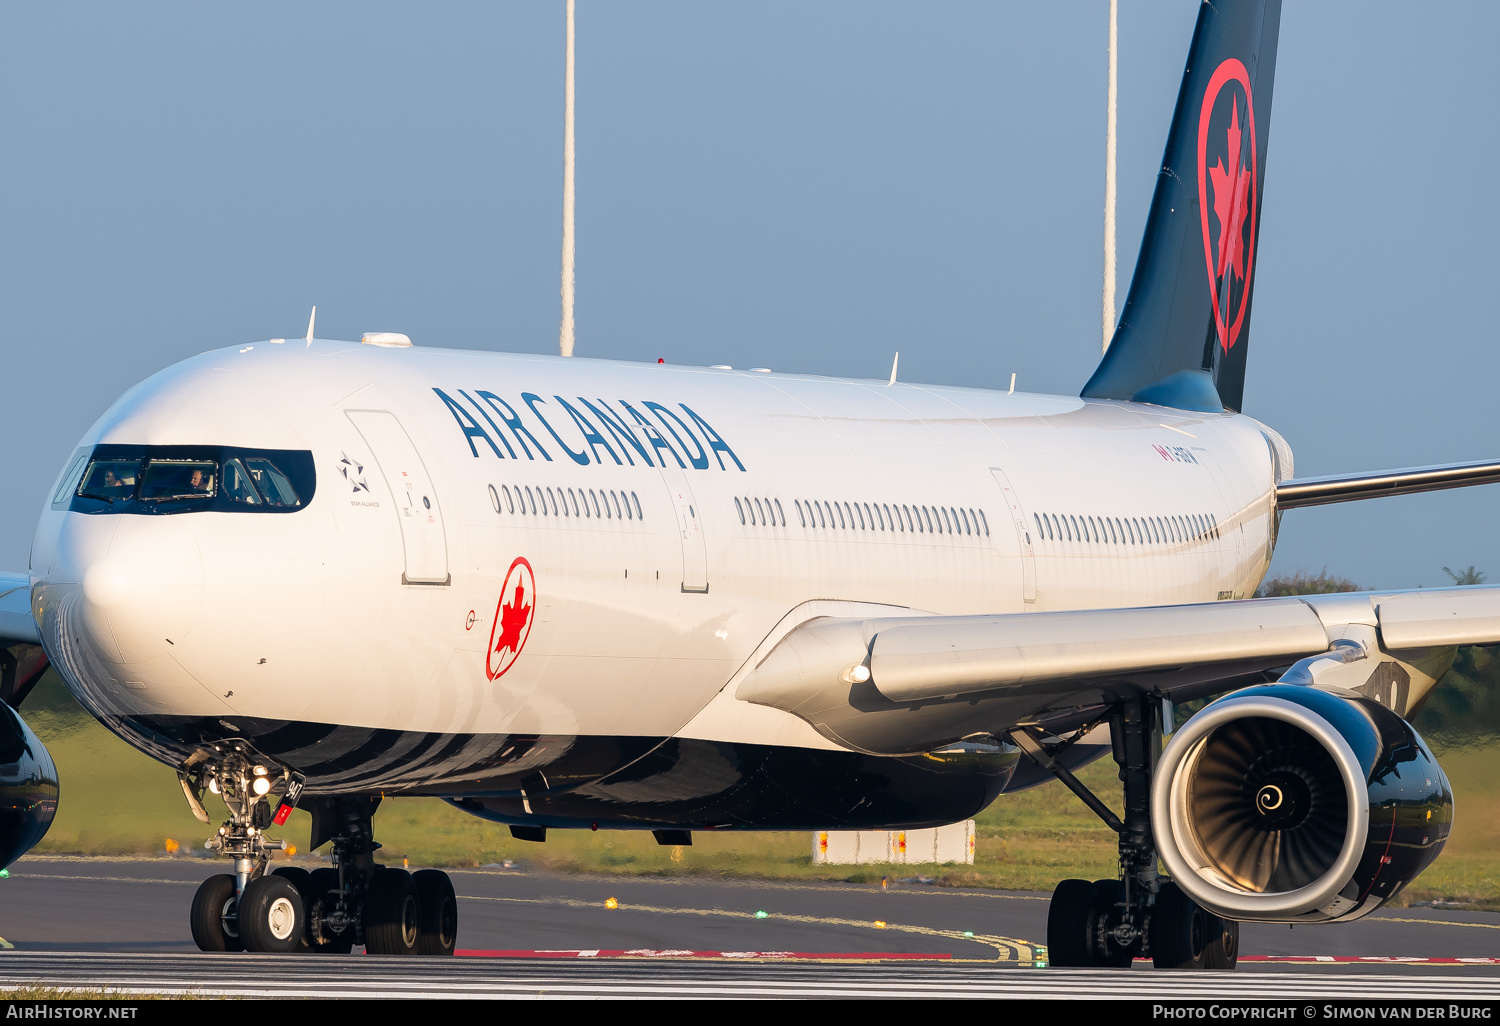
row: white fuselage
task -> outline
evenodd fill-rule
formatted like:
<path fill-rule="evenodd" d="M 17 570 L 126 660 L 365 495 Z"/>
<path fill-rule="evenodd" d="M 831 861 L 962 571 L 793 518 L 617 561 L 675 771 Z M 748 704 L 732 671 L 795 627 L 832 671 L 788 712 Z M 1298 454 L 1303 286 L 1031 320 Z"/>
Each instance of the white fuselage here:
<path fill-rule="evenodd" d="M 720 696 L 727 682 L 789 612 L 818 601 L 885 605 L 942 614 L 991 613 L 1201 602 L 1250 596 L 1268 567 L 1274 526 L 1275 436 L 1253 419 L 1107 401 L 801 376 L 301 340 L 213 351 L 171 367 L 122 395 L 78 444 L 211 445 L 312 452 L 317 490 L 306 507 L 285 516 L 210 512 L 156 515 L 69 512 L 66 494 L 42 515 L 33 547 L 34 610 L 50 652 L 79 698 L 100 716 L 288 721 L 438 734 L 675 737 L 833 748 L 794 716 Z M 504 583 L 520 557 L 532 573 L 519 598 Z M 496 654 L 508 601 L 512 648 Z"/>

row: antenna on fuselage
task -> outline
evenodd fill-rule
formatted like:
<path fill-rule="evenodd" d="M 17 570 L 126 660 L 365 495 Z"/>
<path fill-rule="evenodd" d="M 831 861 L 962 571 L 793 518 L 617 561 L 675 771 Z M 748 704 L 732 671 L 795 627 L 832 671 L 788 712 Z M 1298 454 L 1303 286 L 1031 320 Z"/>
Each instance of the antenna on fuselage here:
<path fill-rule="evenodd" d="M 890 378 L 887 387 L 893 386 L 896 382 L 897 376 L 897 368 L 899 360 L 899 351 L 896 351 L 893 362 Z"/>
<path fill-rule="evenodd" d="M 1116 195 L 1117 153 L 1117 22 L 1118 0 L 1110 0 L 1108 66 L 1106 169 L 1102 334 L 1101 352 L 1107 352 L 1114 330 L 1116 318 Z"/>
<path fill-rule="evenodd" d="M 314 332 L 316 313 L 316 308 L 315 304 L 312 308 L 306 335 L 305 339 L 307 348 L 310 346 L 314 338 Z"/>
<path fill-rule="evenodd" d="M 575 272 L 575 147 L 574 126 L 575 90 L 575 0 L 567 0 L 566 31 L 565 112 L 563 223 L 561 286 L 562 311 L 559 344 L 560 355 L 567 358 L 573 356 L 575 337 L 574 306 Z"/>

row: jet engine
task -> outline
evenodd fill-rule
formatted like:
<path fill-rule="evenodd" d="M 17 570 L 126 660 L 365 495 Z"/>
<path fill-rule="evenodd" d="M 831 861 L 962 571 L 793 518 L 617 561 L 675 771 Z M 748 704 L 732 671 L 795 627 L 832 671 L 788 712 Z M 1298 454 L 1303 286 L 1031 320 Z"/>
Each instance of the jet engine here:
<path fill-rule="evenodd" d="M 8 866 L 40 841 L 50 826 L 56 811 L 59 789 L 57 772 L 50 753 L 13 708 L 0 701 L 0 867 Z"/>
<path fill-rule="evenodd" d="M 1356 919 L 1382 906 L 1423 871 L 1440 853 L 1451 829 L 1453 801 L 1449 782 L 1412 725 L 1377 702 L 1342 688 L 1274 683 L 1245 689 L 1218 700 L 1188 721 L 1170 741 L 1159 762 L 1152 795 L 1152 823 L 1162 862 L 1180 888 L 1206 909 L 1236 921 L 1318 922 Z"/>

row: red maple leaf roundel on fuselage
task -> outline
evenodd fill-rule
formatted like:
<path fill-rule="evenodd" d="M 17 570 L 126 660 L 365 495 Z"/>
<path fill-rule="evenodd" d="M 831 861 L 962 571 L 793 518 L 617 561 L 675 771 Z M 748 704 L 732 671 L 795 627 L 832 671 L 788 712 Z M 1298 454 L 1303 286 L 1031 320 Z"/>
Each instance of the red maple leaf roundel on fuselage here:
<path fill-rule="evenodd" d="M 1200 213 L 1213 315 L 1218 342 L 1226 353 L 1235 345 L 1243 328 L 1253 270 L 1257 222 L 1257 145 L 1252 91 L 1247 71 L 1240 61 L 1232 58 L 1222 62 L 1211 77 L 1204 94 L 1199 123 L 1197 155 Z"/>
<path fill-rule="evenodd" d="M 528 561 L 522 557 L 517 557 L 510 566 L 503 584 L 492 627 L 486 659 L 486 673 L 489 680 L 495 680 L 507 672 L 519 656 L 528 638 L 535 611 L 535 582 L 533 573 Z"/>

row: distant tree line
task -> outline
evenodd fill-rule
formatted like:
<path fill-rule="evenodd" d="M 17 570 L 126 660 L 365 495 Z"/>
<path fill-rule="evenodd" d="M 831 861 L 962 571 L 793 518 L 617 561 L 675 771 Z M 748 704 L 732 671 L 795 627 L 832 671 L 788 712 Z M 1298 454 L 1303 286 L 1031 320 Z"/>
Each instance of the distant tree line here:
<path fill-rule="evenodd" d="M 1459 648 L 1454 664 L 1428 697 L 1426 703 L 1412 722 L 1422 736 L 1470 737 L 1476 735 L 1500 735 L 1500 646 L 1470 646 Z M 1326 566 L 1315 576 L 1305 569 L 1267 579 L 1256 593 L 1258 597 L 1275 597 L 1306 594 L 1327 594 L 1365 590 L 1350 579 L 1329 575 Z M 1471 564 L 1467 569 L 1456 572 L 1446 566 L 1443 570 L 1457 586 L 1482 584 L 1487 575 Z"/>

